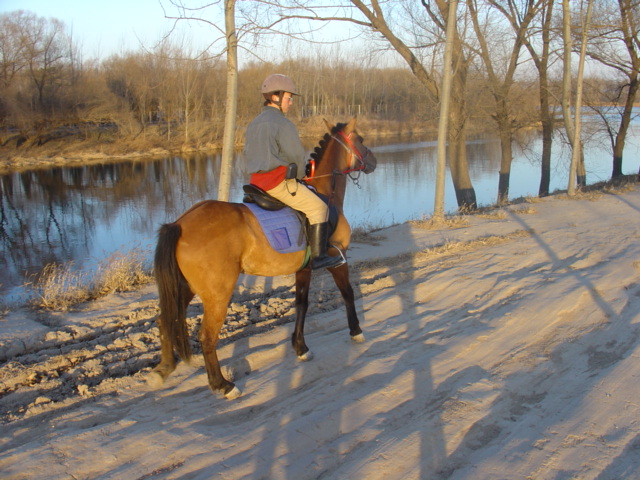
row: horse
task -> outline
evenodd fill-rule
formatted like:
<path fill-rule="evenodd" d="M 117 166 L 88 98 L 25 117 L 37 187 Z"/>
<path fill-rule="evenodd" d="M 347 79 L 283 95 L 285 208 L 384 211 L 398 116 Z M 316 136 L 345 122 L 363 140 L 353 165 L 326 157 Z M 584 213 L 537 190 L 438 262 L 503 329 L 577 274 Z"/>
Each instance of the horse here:
<path fill-rule="evenodd" d="M 300 360 L 308 362 L 313 356 L 304 340 L 304 328 L 312 270 L 309 265 L 304 266 L 306 251 L 279 253 L 271 247 L 255 216 L 245 204 L 208 200 L 193 205 L 174 222 L 162 225 L 159 230 L 154 260 L 155 277 L 158 289 L 160 312 L 157 318 L 161 343 L 161 360 L 151 373 L 153 383 L 162 383 L 176 367 L 175 351 L 181 360 L 188 362 L 192 354 L 186 320 L 186 308 L 196 294 L 201 298 L 204 313 L 198 336 L 202 349 L 209 385 L 214 394 L 221 393 L 228 399 L 236 398 L 242 394 L 235 384 L 225 378 L 221 372 L 216 350 L 219 334 L 225 320 L 228 306 L 240 273 L 261 276 L 277 276 L 295 273 L 295 327 L 291 338 L 293 349 Z M 341 254 L 345 262 L 329 270 L 344 300 L 351 339 L 359 343 L 364 341 L 354 303 L 354 293 L 349 278 L 349 270 L 345 255 L 350 243 L 351 229 L 343 211 L 343 203 L 348 177 L 357 184 L 361 172 L 370 173 L 375 170 L 377 162 L 375 156 L 363 143 L 363 139 L 355 129 L 356 117 L 347 122 L 333 126 L 325 121 L 330 133 L 325 134 L 308 163 L 303 181 L 315 188 L 319 194 L 329 198 L 329 203 L 337 208 L 338 218 L 334 232 L 330 237 L 328 253 L 333 256 Z"/>

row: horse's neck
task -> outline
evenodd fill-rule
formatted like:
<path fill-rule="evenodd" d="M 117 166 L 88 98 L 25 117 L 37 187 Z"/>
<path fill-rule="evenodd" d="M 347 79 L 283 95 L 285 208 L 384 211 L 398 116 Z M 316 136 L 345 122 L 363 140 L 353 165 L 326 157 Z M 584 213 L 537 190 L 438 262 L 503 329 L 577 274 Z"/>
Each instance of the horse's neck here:
<path fill-rule="evenodd" d="M 336 178 L 335 187 L 331 201 L 332 204 L 338 207 L 339 211 L 343 211 L 343 204 L 345 196 L 346 188 L 346 177 L 343 175 L 341 175 Z"/>
<path fill-rule="evenodd" d="M 340 174 L 334 175 L 338 162 L 334 161 L 332 163 L 331 159 L 337 159 L 340 153 L 334 149 L 338 148 L 334 145 L 331 149 L 327 149 L 320 164 L 320 167 L 316 173 L 319 181 L 315 186 L 319 192 L 331 198 L 331 204 L 339 207 L 340 211 L 342 211 L 346 188 L 346 177 Z"/>
<path fill-rule="evenodd" d="M 330 204 L 338 207 L 341 212 L 343 209 L 343 205 L 346 189 L 346 177 L 343 175 L 337 175 L 334 177 L 331 172 L 327 174 L 320 174 L 318 179 L 314 184 L 314 185 L 318 192 L 326 196 L 330 199 Z M 321 175 L 328 175 L 326 176 L 320 176 Z M 333 183 L 333 190 L 332 187 L 332 181 Z"/>

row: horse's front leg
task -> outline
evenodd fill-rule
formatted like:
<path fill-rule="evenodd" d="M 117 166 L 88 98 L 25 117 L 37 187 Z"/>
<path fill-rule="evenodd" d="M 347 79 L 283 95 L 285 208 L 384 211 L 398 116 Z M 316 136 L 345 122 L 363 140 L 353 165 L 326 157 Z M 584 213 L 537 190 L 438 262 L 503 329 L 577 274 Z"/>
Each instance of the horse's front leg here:
<path fill-rule="evenodd" d="M 296 319 L 294 331 L 292 335 L 292 342 L 293 348 L 299 359 L 303 361 L 310 361 L 314 356 L 307 346 L 304 339 L 304 326 L 308 305 L 309 288 L 311 279 L 311 269 L 309 266 L 304 269 L 296 273 L 296 290 L 295 301 Z"/>
<path fill-rule="evenodd" d="M 348 324 L 352 341 L 359 343 L 364 342 L 365 338 L 360 327 L 355 306 L 355 299 L 354 292 L 349 279 L 349 273 L 348 264 L 346 263 L 335 268 L 329 269 L 329 270 L 333 277 L 335 282 L 341 293 L 345 304 L 347 315 Z"/>

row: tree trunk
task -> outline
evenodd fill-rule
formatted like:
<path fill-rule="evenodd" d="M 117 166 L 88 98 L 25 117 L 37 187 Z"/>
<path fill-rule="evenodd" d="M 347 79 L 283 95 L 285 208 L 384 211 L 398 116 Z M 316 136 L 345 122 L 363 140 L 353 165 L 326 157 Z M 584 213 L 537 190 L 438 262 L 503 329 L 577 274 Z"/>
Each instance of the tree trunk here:
<path fill-rule="evenodd" d="M 469 175 L 469 166 L 467 162 L 467 138 L 466 127 L 463 120 L 460 119 L 460 115 L 461 105 L 454 102 L 449 122 L 450 126 L 449 136 L 449 168 L 458 203 L 458 208 L 463 211 L 474 210 L 478 207 L 476 200 L 476 192 L 471 182 L 471 178 Z"/>
<path fill-rule="evenodd" d="M 584 66 L 586 51 L 587 35 L 589 28 L 593 0 L 589 0 L 585 23 L 581 13 L 582 36 L 581 50 L 576 88 L 575 113 L 572 121 L 570 108 L 571 86 L 571 54 L 572 50 L 571 23 L 569 0 L 563 0 L 564 73 L 563 90 L 563 113 L 566 131 L 572 147 L 572 153 L 567 190 L 569 195 L 575 195 L 576 186 L 582 185 L 581 181 L 586 183 L 586 175 L 584 167 L 584 158 L 581 137 L 581 116 Z"/>
<path fill-rule="evenodd" d="M 538 196 L 543 197 L 549 196 L 550 191 L 551 163 L 552 138 L 553 136 L 553 123 L 552 119 L 543 120 L 542 129 L 542 141 L 541 164 L 541 177 Z"/>
<path fill-rule="evenodd" d="M 563 0 L 562 4 L 563 8 L 563 74 L 562 109 L 565 129 L 572 151 L 567 191 L 569 195 L 575 195 L 577 156 L 580 150 L 579 145 L 575 143 L 576 137 L 576 130 L 572 119 L 571 110 L 571 60 L 573 43 L 571 33 L 571 18 L 569 0 Z M 577 104 L 576 107 L 575 117 L 577 121 L 579 113 Z"/>
<path fill-rule="evenodd" d="M 463 211 L 475 210 L 477 207 L 475 191 L 472 185 L 469 173 L 466 152 L 466 131 L 464 103 L 462 100 L 457 102 L 452 102 L 450 113 L 449 127 L 450 126 L 448 137 L 449 141 L 449 151 L 450 171 L 455 191 L 459 209 Z M 456 98 L 460 99 L 459 95 L 461 84 L 460 71 L 454 76 L 452 98 Z"/>
<path fill-rule="evenodd" d="M 438 144 L 434 214 L 433 216 L 436 221 L 442 221 L 444 218 L 444 190 L 446 167 L 446 142 L 448 134 L 448 124 L 451 94 L 451 79 L 453 67 L 452 63 L 453 35 L 456 25 L 456 18 L 457 0 L 452 0 L 447 18 L 446 35 L 446 41 L 444 57 L 444 66 L 440 116 L 438 132 Z"/>
<path fill-rule="evenodd" d="M 218 200 L 224 201 L 228 201 L 229 197 L 231 180 L 231 169 L 234 153 L 238 90 L 238 85 L 237 40 L 235 28 L 235 0 L 225 0 L 225 26 L 227 38 L 227 88 L 225 118 L 221 164 L 220 177 L 218 189 Z"/>
<path fill-rule="evenodd" d="M 499 206 L 500 205 L 507 203 L 509 199 L 510 169 L 513 155 L 512 152 L 512 134 L 510 126 L 506 125 L 499 126 L 501 146 L 501 165 L 499 174 L 498 197 L 497 201 Z M 505 119 L 500 122 L 509 121 Z"/>
<path fill-rule="evenodd" d="M 576 117 L 575 126 L 576 128 L 574 145 L 579 145 L 579 153 L 575 156 L 576 166 L 576 179 L 578 187 L 586 186 L 586 172 L 584 160 L 584 150 L 581 138 L 581 114 L 582 106 L 583 84 L 584 68 L 586 53 L 587 40 L 591 22 L 591 15 L 593 4 L 593 0 L 589 0 L 587 8 L 586 20 L 583 24 L 582 41 L 576 96 Z"/>
<path fill-rule="evenodd" d="M 549 2 L 546 6 L 547 10 L 544 14 L 542 29 L 542 53 L 538 54 L 535 50 L 530 42 L 525 43 L 530 53 L 533 58 L 539 73 L 540 117 L 542 128 L 541 176 L 539 190 L 539 197 L 549 196 L 551 169 L 551 154 L 554 126 L 554 115 L 550 108 L 550 92 L 548 74 L 548 68 L 550 44 L 550 36 L 551 22 L 553 10 L 553 0 L 549 0 Z"/>
<path fill-rule="evenodd" d="M 466 128 L 462 126 L 462 130 L 457 137 L 452 137 L 456 134 L 449 135 L 450 143 L 450 169 L 456 195 L 458 206 L 461 211 L 471 211 L 477 208 L 476 194 L 470 179 L 466 155 L 466 134 L 462 131 Z"/>
<path fill-rule="evenodd" d="M 454 33 L 452 59 L 454 67 L 451 98 L 456 100 L 451 105 L 449 120 L 449 154 L 450 170 L 459 209 L 465 211 L 477 209 L 476 196 L 469 173 L 467 158 L 466 142 L 467 138 L 466 131 L 467 114 L 466 109 L 466 88 L 468 65 L 464 55 L 462 43 L 456 29 Z M 441 7 L 443 15 L 448 13 L 448 10 Z M 438 2 L 439 7 L 441 2 Z"/>
<path fill-rule="evenodd" d="M 629 84 L 629 92 L 626 100 L 624 110 L 621 119 L 620 127 L 616 135 L 613 152 L 613 162 L 612 179 L 622 176 L 622 164 L 623 154 L 627 132 L 630 125 L 632 110 L 639 84 L 638 81 L 638 75 L 637 72 L 632 74 Z"/>

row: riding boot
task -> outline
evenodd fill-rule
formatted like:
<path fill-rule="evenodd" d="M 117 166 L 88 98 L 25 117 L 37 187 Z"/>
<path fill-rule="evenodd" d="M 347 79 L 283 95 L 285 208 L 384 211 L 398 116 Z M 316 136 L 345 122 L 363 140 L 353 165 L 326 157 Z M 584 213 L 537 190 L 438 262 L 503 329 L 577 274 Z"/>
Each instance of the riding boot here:
<path fill-rule="evenodd" d="M 309 239 L 311 251 L 311 269 L 330 268 L 341 265 L 344 259 L 340 256 L 333 257 L 328 255 L 327 256 L 329 223 L 325 222 L 324 223 L 314 224 L 309 226 Z"/>

